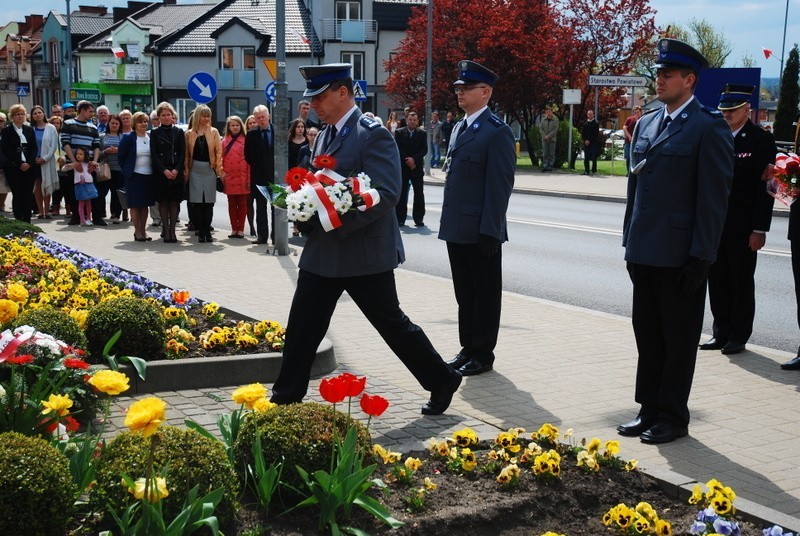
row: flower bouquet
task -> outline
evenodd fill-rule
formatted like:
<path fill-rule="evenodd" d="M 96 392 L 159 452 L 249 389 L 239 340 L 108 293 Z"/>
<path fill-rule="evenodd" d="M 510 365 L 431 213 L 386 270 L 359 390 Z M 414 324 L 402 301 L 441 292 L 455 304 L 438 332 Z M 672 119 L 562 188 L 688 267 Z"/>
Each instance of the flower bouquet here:
<path fill-rule="evenodd" d="M 790 206 L 800 194 L 800 157 L 792 153 L 782 153 L 777 156 L 774 168 L 774 176 L 767 183 L 767 192 L 777 200 L 785 205 Z"/>
<path fill-rule="evenodd" d="M 324 229 L 327 232 L 342 226 L 340 215 L 354 209 L 365 211 L 380 202 L 380 193 L 371 186 L 371 180 L 366 174 L 361 173 L 354 177 L 345 177 L 335 172 L 336 160 L 331 155 L 323 154 L 314 158 L 313 165 L 318 171 L 313 172 L 305 168 L 297 167 L 289 169 L 285 177 L 286 186 L 273 185 L 273 205 L 286 209 L 288 221 L 301 222 L 309 221 L 316 213 Z"/>

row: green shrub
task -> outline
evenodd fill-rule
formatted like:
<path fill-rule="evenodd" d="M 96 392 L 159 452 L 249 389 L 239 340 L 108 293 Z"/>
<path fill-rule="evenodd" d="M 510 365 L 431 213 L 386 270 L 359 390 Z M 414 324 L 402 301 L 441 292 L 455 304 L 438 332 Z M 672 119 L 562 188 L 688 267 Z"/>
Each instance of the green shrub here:
<path fill-rule="evenodd" d="M 154 453 L 154 472 L 160 476 L 166 467 L 166 481 L 169 494 L 162 502 L 165 518 L 169 522 L 179 513 L 189 492 L 195 485 L 199 485 L 199 497 L 221 487 L 225 487 L 225 495 L 214 513 L 221 521 L 230 519 L 238 505 L 239 481 L 229 462 L 223 445 L 219 441 L 204 437 L 195 431 L 169 426 L 162 426 L 157 433 L 159 438 Z M 113 509 L 120 514 L 134 499 L 121 483 L 123 472 L 135 480 L 144 477 L 144 469 L 152 440 L 131 432 L 122 432 L 106 446 L 98 460 L 95 485 L 92 489 L 91 503 L 98 512 Z"/>
<path fill-rule="evenodd" d="M 0 534 L 17 535 L 46 536 L 65 533 L 67 523 L 71 515 L 75 492 L 67 458 L 41 438 L 30 437 L 14 432 L 0 433 Z"/>
<path fill-rule="evenodd" d="M 76 320 L 71 317 L 67 313 L 53 307 L 48 306 L 43 308 L 33 309 L 28 309 L 18 316 L 14 321 L 14 328 L 24 325 L 28 325 L 36 329 L 41 332 L 46 333 L 72 346 L 83 349 L 87 348 L 87 339 Z"/>
<path fill-rule="evenodd" d="M 18 220 L 1 216 L 0 217 L 0 236 L 10 236 L 8 235 L 20 236 L 25 234 L 34 232 L 35 233 L 42 232 L 41 228 L 35 225 Z"/>
<path fill-rule="evenodd" d="M 103 358 L 103 348 L 119 329 L 123 332 L 111 351 L 111 355 L 139 357 L 147 361 L 163 358 L 165 343 L 165 328 L 162 314 L 158 308 L 147 300 L 138 298 L 115 298 L 104 301 L 90 310 L 87 319 L 86 336 L 88 340 L 88 349 L 93 363 L 100 363 Z"/>
<path fill-rule="evenodd" d="M 248 464 L 254 463 L 251 448 L 257 429 L 261 434 L 263 454 L 267 464 L 273 464 L 285 459 L 281 481 L 298 489 L 304 489 L 302 481 L 294 466 L 299 466 L 310 473 L 320 469 L 330 470 L 333 431 L 331 406 L 317 403 L 304 403 L 279 406 L 263 413 L 251 412 L 244 419 L 234 448 L 236 463 L 241 475 Z M 368 430 L 358 421 L 350 419 L 357 428 L 359 449 L 365 454 L 369 453 L 371 446 L 371 439 Z M 347 415 L 337 411 L 336 416 L 337 435 L 340 440 L 345 436 L 348 425 Z M 295 499 L 289 494 L 289 501 Z"/>

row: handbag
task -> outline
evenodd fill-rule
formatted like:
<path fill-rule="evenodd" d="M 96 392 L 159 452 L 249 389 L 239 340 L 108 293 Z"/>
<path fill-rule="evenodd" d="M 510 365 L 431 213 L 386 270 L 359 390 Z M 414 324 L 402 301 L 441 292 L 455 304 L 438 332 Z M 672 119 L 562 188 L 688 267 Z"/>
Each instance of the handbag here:
<path fill-rule="evenodd" d="M 97 182 L 103 182 L 111 179 L 111 171 L 110 166 L 107 162 L 99 163 L 99 166 L 96 172 Z"/>
<path fill-rule="evenodd" d="M 221 178 L 217 176 L 216 181 L 216 191 L 222 193 L 224 193 L 224 184 Z"/>
<path fill-rule="evenodd" d="M 81 201 L 93 199 L 98 197 L 98 192 L 94 183 L 79 183 L 74 185 L 75 200 Z"/>

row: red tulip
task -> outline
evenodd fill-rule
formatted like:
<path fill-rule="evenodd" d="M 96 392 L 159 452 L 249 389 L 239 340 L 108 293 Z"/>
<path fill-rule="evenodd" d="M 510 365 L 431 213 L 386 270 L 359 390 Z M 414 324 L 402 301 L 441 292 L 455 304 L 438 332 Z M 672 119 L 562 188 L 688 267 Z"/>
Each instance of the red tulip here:
<path fill-rule="evenodd" d="M 800 171 L 800 162 L 794 159 L 789 159 L 791 160 L 787 160 L 785 167 L 786 173 L 789 175 L 794 175 Z"/>
<path fill-rule="evenodd" d="M 345 393 L 347 397 L 357 397 L 365 390 L 366 377 L 358 377 L 350 373 L 343 373 L 337 377 L 345 384 Z"/>
<path fill-rule="evenodd" d="M 360 404 L 363 411 L 370 416 L 378 417 L 389 407 L 389 401 L 385 398 L 378 395 L 369 395 L 365 393 L 360 400 Z"/>
<path fill-rule="evenodd" d="M 335 404 L 343 401 L 346 396 L 345 384 L 338 376 L 333 378 L 326 378 L 321 381 L 319 388 L 320 394 L 322 395 L 323 399 L 330 403 Z"/>

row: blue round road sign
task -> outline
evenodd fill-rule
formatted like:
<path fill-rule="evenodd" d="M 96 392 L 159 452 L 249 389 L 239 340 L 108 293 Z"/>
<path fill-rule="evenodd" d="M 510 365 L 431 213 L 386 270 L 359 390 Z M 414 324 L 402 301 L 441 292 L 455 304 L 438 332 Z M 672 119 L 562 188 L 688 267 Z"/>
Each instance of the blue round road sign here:
<path fill-rule="evenodd" d="M 204 72 L 197 72 L 190 77 L 187 86 L 187 90 L 190 98 L 199 104 L 205 104 L 213 100 L 216 96 L 218 89 L 216 80 L 211 74 Z"/>
<path fill-rule="evenodd" d="M 265 88 L 265 97 L 269 102 L 274 104 L 276 101 L 276 85 L 274 81 L 269 82 Z"/>

